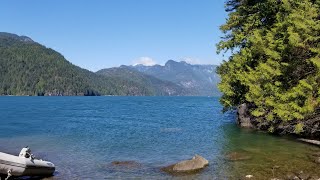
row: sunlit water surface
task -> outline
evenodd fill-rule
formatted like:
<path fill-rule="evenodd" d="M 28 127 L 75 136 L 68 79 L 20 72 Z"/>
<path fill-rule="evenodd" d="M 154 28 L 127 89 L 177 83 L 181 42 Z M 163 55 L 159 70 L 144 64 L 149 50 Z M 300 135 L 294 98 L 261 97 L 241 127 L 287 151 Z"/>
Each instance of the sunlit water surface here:
<path fill-rule="evenodd" d="M 283 178 L 288 173 L 296 173 L 303 171 L 315 176 L 320 176 L 320 166 L 309 159 L 309 154 L 320 150 L 316 147 L 296 142 L 292 139 L 275 137 L 265 134 L 239 129 L 235 124 L 235 113 L 221 113 L 221 107 L 217 98 L 207 97 L 0 97 L 0 151 L 14 154 L 18 154 L 21 148 L 28 145 L 36 156 L 53 162 L 56 166 L 55 176 L 49 179 L 206 179 L 236 179 L 243 178 L 247 175 L 252 175 L 257 179 Z M 161 167 L 183 160 L 191 158 L 194 154 L 199 154 L 209 160 L 210 165 L 200 173 L 193 175 L 173 176 L 161 171 Z M 250 157 L 249 159 L 240 161 L 231 161 L 225 156 L 233 152 L 238 152 Z M 125 167 L 112 165 L 112 161 L 134 161 L 137 165 Z"/>

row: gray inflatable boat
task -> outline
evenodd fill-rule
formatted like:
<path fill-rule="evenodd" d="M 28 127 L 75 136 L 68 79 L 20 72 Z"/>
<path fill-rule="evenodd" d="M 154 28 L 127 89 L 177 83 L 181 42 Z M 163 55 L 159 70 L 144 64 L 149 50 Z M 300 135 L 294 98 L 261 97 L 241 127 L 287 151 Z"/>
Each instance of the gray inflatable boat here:
<path fill-rule="evenodd" d="M 55 170 L 55 167 L 53 163 L 39 159 L 37 159 L 31 154 L 31 150 L 27 147 L 22 149 L 19 155 L 19 156 L 3 153 L 0 152 L 0 174 L 4 174 L 8 175 L 7 179 L 12 176 L 52 176 Z"/>

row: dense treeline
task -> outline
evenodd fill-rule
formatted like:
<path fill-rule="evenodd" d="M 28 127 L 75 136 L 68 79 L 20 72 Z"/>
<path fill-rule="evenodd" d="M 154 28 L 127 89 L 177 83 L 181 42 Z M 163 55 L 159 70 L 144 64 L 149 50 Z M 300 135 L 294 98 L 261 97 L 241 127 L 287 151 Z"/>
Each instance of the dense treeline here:
<path fill-rule="evenodd" d="M 97 74 L 102 75 L 108 77 L 115 77 L 120 78 L 129 82 L 131 82 L 135 84 L 141 85 L 141 87 L 148 87 L 147 91 L 151 94 L 160 95 L 160 96 L 175 95 L 183 95 L 187 94 L 187 91 L 183 88 L 174 83 L 156 78 L 152 76 L 139 72 L 132 68 L 127 66 L 122 66 L 118 68 L 113 68 L 103 69 L 96 72 Z"/>
<path fill-rule="evenodd" d="M 114 76 L 102 76 L 76 66 L 67 61 L 62 55 L 51 49 L 32 41 L 30 38 L 7 33 L 0 33 L 0 95 L 91 95 L 158 95 L 148 87 L 130 80 Z"/>
<path fill-rule="evenodd" d="M 250 105 L 249 113 L 260 123 L 266 123 L 270 132 L 274 131 L 276 126 L 284 122 L 288 122 L 292 121 L 296 122 L 294 131 L 298 133 L 306 130 L 305 121 L 310 117 L 317 113 L 320 103 L 320 33 L 320 0 L 228 0 L 226 3 L 226 8 L 229 13 L 229 17 L 226 23 L 220 28 L 225 34 L 223 39 L 218 45 L 218 51 L 232 51 L 230 58 L 219 67 L 217 72 L 221 75 L 222 80 L 219 87 L 223 94 L 221 101 L 225 108 L 229 109 L 245 103 Z"/>

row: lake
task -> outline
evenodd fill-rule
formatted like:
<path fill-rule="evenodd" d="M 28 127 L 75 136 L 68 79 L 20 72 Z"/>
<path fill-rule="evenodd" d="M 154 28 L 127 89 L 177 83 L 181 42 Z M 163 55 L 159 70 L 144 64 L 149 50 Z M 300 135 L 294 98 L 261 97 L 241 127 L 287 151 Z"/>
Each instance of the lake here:
<path fill-rule="evenodd" d="M 310 154 L 320 151 L 317 147 L 299 143 L 289 138 L 282 138 L 262 133 L 239 129 L 235 124 L 235 113 L 231 112 L 223 114 L 219 99 L 214 97 L 0 97 L 0 151 L 14 154 L 18 154 L 23 147 L 28 145 L 36 156 L 52 162 L 56 165 L 56 174 L 51 179 L 204 179 L 236 179 L 243 178 L 247 175 L 252 175 L 258 179 L 282 178 L 289 173 L 298 173 L 302 171 L 311 175 L 320 177 L 319 166 L 308 158 Z M 200 173 L 192 175 L 173 176 L 161 171 L 161 168 L 181 160 L 189 159 L 197 153 L 209 160 L 210 165 Z M 236 153 L 246 156 L 246 160 L 233 161 L 228 158 L 230 154 Z M 115 161 L 129 161 L 134 163 L 128 166 L 118 166 L 111 163 Z"/>

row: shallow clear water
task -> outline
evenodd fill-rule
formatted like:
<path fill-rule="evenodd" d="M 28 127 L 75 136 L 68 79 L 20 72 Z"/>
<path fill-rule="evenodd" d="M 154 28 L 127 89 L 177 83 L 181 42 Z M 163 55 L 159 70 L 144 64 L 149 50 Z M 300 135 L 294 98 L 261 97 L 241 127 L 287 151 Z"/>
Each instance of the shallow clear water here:
<path fill-rule="evenodd" d="M 28 145 L 36 156 L 54 162 L 57 171 L 53 179 L 209 179 L 233 179 L 242 178 L 249 174 L 259 179 L 282 178 L 286 173 L 303 171 L 313 175 L 319 175 L 319 166 L 308 158 L 309 153 L 320 151 L 317 147 L 295 142 L 287 138 L 280 138 L 261 133 L 243 130 L 236 127 L 234 113 L 222 114 L 218 98 L 202 97 L 0 97 L 0 151 L 18 154 L 21 148 Z M 172 176 L 162 172 L 159 168 L 191 157 L 197 153 L 209 160 L 210 166 L 198 174 L 182 176 Z M 241 161 L 229 161 L 225 156 L 232 152 L 238 152 L 250 157 L 250 159 Z M 112 165 L 112 161 L 134 161 L 140 165 L 137 166 L 120 167 Z"/>

